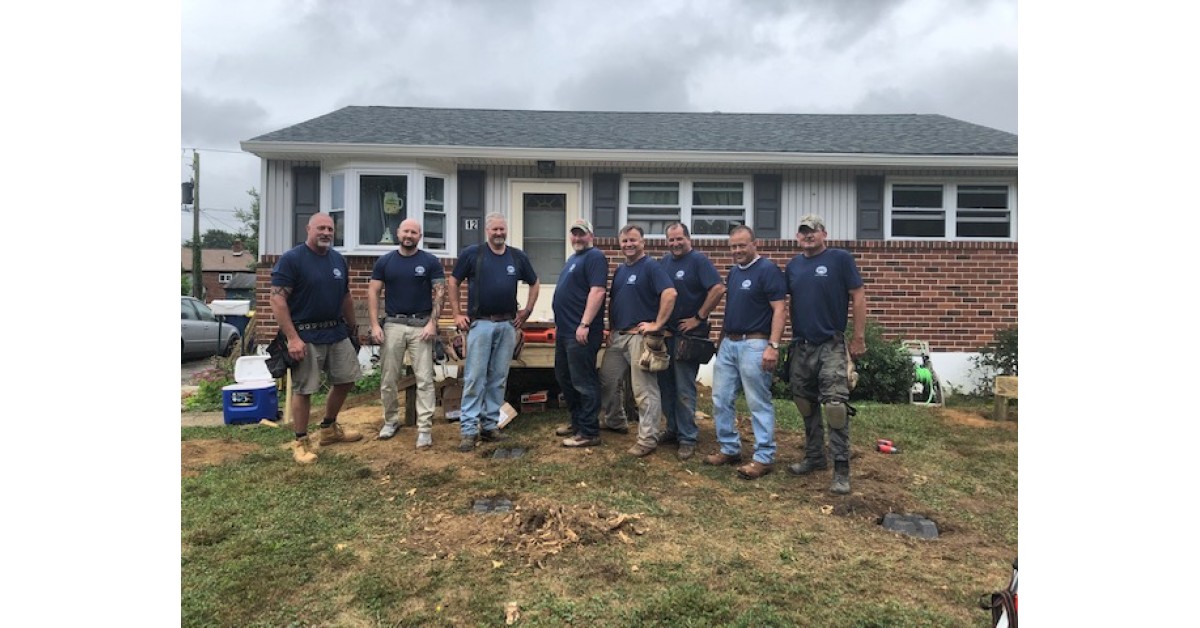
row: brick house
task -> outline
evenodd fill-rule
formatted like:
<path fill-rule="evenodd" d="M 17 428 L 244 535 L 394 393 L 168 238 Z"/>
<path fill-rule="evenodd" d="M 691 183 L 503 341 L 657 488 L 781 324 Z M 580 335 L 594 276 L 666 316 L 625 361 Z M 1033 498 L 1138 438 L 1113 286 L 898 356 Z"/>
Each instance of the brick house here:
<path fill-rule="evenodd" d="M 509 217 L 509 243 L 528 251 L 543 285 L 534 318 L 549 318 L 552 288 L 569 249 L 564 226 L 579 216 L 591 220 L 612 268 L 621 261 L 616 235 L 622 225 L 635 222 L 646 230 L 650 255 L 664 254 L 663 226 L 674 219 L 689 224 L 696 247 L 708 254 L 723 273 L 732 262 L 726 246 L 728 228 L 743 223 L 755 229 L 760 251 L 782 266 L 798 252 L 794 233 L 800 217 L 813 212 L 825 217 L 831 245 L 854 252 L 866 283 L 869 315 L 895 337 L 928 341 L 939 375 L 953 387 L 967 387 L 968 358 L 1000 329 L 1017 324 L 1017 135 L 937 115 L 842 115 L 524 111 L 352 106 L 242 142 L 242 149 L 262 158 L 262 205 L 256 310 L 264 332 L 274 332 L 268 301 L 269 270 L 281 253 L 304 239 L 304 226 L 313 212 L 330 212 L 337 228 L 335 245 L 350 260 L 354 299 L 363 302 L 374 259 L 395 247 L 388 234 L 407 216 L 424 224 L 422 247 L 441 257 L 448 272 L 460 249 L 481 241 L 484 215 L 497 211 Z M 719 329 L 722 309 L 712 319 Z"/>
<path fill-rule="evenodd" d="M 201 249 L 201 264 L 204 300 L 209 303 L 213 300 L 226 298 L 226 285 L 240 275 L 256 274 L 257 262 L 255 253 L 244 248 L 241 240 L 236 240 L 230 249 Z M 193 270 L 193 251 L 191 247 L 181 247 L 181 274 L 190 278 Z"/>

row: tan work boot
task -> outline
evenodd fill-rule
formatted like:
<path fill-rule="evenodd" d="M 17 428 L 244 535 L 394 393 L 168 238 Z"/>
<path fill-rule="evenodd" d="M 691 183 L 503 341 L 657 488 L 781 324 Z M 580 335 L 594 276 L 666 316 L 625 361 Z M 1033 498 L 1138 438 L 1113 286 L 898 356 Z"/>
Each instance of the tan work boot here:
<path fill-rule="evenodd" d="M 314 463 L 317 459 L 317 455 L 310 451 L 311 445 L 308 435 L 304 437 L 294 440 L 292 446 L 294 459 L 297 463 L 304 464 L 309 464 Z"/>
<path fill-rule="evenodd" d="M 352 442 L 361 440 L 362 434 L 352 430 L 348 431 L 344 430 L 336 421 L 331 426 L 320 428 L 320 436 L 319 445 L 325 446 L 340 442 Z"/>

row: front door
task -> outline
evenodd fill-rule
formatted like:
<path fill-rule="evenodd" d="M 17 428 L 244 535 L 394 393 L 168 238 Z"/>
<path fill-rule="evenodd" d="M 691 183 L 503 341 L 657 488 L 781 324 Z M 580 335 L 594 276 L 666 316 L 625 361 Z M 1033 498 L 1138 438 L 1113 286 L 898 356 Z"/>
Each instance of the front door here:
<path fill-rule="evenodd" d="M 538 300 L 530 319 L 534 321 L 551 320 L 553 291 L 565 261 L 572 252 L 566 233 L 566 225 L 580 217 L 580 184 L 576 182 L 539 181 L 513 181 L 510 199 L 510 243 L 526 252 L 538 276 L 541 285 Z M 518 304 L 526 305 L 527 289 L 522 283 L 519 288 Z"/>

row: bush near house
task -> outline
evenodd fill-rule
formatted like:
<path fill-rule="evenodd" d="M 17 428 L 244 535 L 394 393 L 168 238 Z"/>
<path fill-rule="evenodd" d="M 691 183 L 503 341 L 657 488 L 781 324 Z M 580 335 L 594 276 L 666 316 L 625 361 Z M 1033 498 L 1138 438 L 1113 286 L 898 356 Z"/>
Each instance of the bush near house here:
<path fill-rule="evenodd" d="M 1013 327 L 997 331 L 994 335 L 993 342 L 986 346 L 978 349 L 980 355 L 970 359 L 979 375 L 977 380 L 981 383 L 974 393 L 981 395 L 988 396 L 992 394 L 995 377 L 999 375 L 1007 375 L 1016 376 L 1018 368 L 1018 334 L 1017 325 Z"/>
<path fill-rule="evenodd" d="M 851 394 L 851 401 L 875 401 L 886 403 L 907 401 L 908 391 L 914 380 L 913 364 L 907 351 L 899 340 L 886 340 L 884 328 L 878 323 L 868 320 L 866 330 L 867 353 L 855 361 L 859 378 L 857 386 Z M 780 348 L 779 367 L 776 371 L 776 378 L 772 384 L 772 396 L 777 399 L 791 399 L 790 384 L 782 379 L 790 345 Z"/>

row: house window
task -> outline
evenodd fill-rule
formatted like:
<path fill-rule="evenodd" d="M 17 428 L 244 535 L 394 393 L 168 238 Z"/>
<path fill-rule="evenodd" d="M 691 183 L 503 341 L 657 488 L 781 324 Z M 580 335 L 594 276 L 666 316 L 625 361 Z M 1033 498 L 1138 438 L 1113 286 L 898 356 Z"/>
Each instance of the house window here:
<path fill-rule="evenodd" d="M 890 185 L 889 202 L 889 237 L 899 239 L 1011 239 L 1013 234 L 1013 186 L 1009 184 L 954 182 L 920 183 L 894 183 Z"/>
<path fill-rule="evenodd" d="M 451 177 L 427 171 L 415 166 L 395 167 L 389 166 L 349 164 L 328 174 L 329 196 L 323 200 L 335 224 L 335 245 L 343 250 L 389 250 L 397 245 L 396 232 L 401 222 L 410 218 L 416 220 L 423 228 L 422 248 L 439 251 L 449 250 L 453 221 L 448 212 L 455 201 Z"/>
<path fill-rule="evenodd" d="M 378 244 L 391 245 L 395 244 L 395 233 L 399 225 L 407 216 L 408 200 L 408 177 L 403 175 L 364 175 L 359 177 L 359 242 L 363 244 Z"/>
<path fill-rule="evenodd" d="M 233 277 L 233 273 L 218 273 L 218 282 L 223 285 L 229 283 Z"/>
<path fill-rule="evenodd" d="M 436 249 L 445 249 L 446 243 L 445 235 L 446 227 L 446 217 L 445 198 L 446 178 L 427 176 L 424 179 L 425 186 L 424 195 L 425 201 L 424 212 L 423 243 L 425 247 Z"/>
<path fill-rule="evenodd" d="M 747 208 L 746 203 L 748 183 L 743 180 L 694 180 L 688 179 L 673 181 L 629 180 L 625 196 L 626 223 L 642 226 L 648 236 L 663 236 L 668 224 L 678 221 L 688 224 L 691 234 L 725 236 L 734 225 L 746 224 Z"/>

